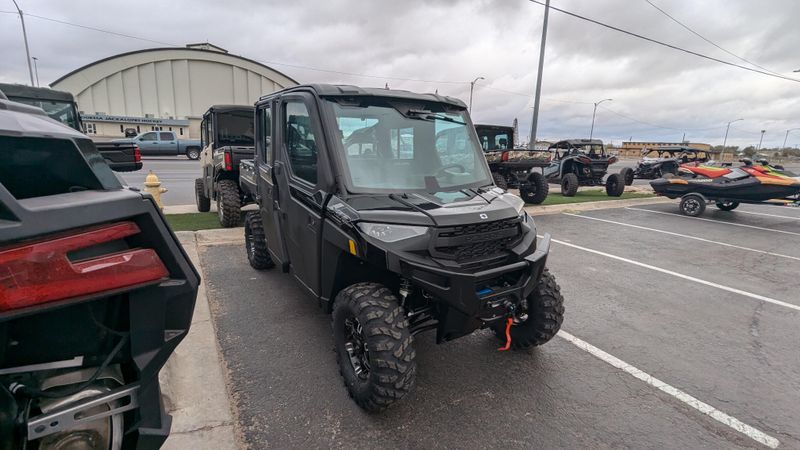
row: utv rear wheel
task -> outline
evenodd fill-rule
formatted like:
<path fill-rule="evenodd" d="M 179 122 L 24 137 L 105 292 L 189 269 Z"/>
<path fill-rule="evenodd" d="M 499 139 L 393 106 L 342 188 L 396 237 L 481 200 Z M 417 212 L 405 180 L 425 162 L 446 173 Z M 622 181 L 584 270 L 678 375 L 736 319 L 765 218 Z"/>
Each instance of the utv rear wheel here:
<path fill-rule="evenodd" d="M 492 177 L 495 185 L 500 188 L 504 190 L 508 190 L 508 184 L 507 180 L 502 174 L 498 173 L 492 173 Z"/>
<path fill-rule="evenodd" d="M 220 180 L 217 184 L 217 209 L 220 224 L 224 227 L 234 227 L 240 225 L 241 221 L 241 198 L 238 185 L 232 180 Z"/>
<path fill-rule="evenodd" d="M 621 178 L 624 180 L 624 184 L 627 186 L 633 185 L 632 184 L 634 180 L 634 171 L 630 167 L 626 167 L 621 169 L 619 173 Z"/>
<path fill-rule="evenodd" d="M 696 217 L 701 215 L 705 210 L 706 206 L 706 202 L 704 198 L 698 195 L 694 194 L 690 194 L 683 197 L 680 202 L 679 207 L 682 214 L 692 217 Z"/>
<path fill-rule="evenodd" d="M 195 179 L 195 192 L 196 202 L 197 208 L 199 212 L 209 212 L 211 203 L 209 198 L 205 194 L 205 190 L 204 183 L 202 178 Z"/>
<path fill-rule="evenodd" d="M 414 384 L 416 367 L 415 362 L 415 352 L 412 346 L 413 341 L 404 312 L 395 295 L 386 287 L 378 283 L 355 283 L 337 294 L 333 308 L 332 321 L 336 355 L 341 374 L 349 394 L 360 407 L 369 412 L 382 411 L 407 394 Z"/>
<path fill-rule="evenodd" d="M 561 185 L 562 195 L 567 197 L 571 197 L 575 196 L 578 190 L 579 185 L 579 181 L 577 175 L 573 173 L 567 173 L 562 179 Z"/>
<path fill-rule="evenodd" d="M 520 196 L 527 204 L 541 204 L 546 198 L 549 192 L 549 186 L 545 178 L 541 173 L 534 172 L 530 174 L 526 183 L 520 185 Z"/>
<path fill-rule="evenodd" d="M 532 294 L 527 299 L 527 305 L 523 312 L 528 316 L 522 321 L 512 326 L 510 332 L 512 342 L 511 346 L 515 349 L 521 349 L 545 344 L 557 334 L 563 321 L 564 313 L 563 297 L 554 276 L 545 268 L 538 283 Z M 505 330 L 505 321 L 492 327 L 495 334 L 501 341 L 506 341 Z"/>
<path fill-rule="evenodd" d="M 616 197 L 620 197 L 624 193 L 625 185 L 620 175 L 621 174 L 612 174 L 607 177 L 605 185 L 606 192 L 608 196 Z"/>
<path fill-rule="evenodd" d="M 735 209 L 739 206 L 739 202 L 732 201 L 729 201 L 725 202 L 716 202 L 716 204 L 717 208 L 723 211 L 731 211 Z"/>
<path fill-rule="evenodd" d="M 248 260 L 251 266 L 257 270 L 263 270 L 273 268 L 274 264 L 269 254 L 262 219 L 259 211 L 249 211 L 245 217 L 244 223 L 245 243 Z"/>

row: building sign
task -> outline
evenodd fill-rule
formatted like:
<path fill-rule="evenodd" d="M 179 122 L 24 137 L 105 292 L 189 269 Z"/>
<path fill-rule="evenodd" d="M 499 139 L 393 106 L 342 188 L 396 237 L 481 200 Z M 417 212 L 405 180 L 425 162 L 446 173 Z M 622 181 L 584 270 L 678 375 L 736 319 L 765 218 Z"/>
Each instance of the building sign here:
<path fill-rule="evenodd" d="M 162 125 L 183 126 L 189 126 L 189 120 L 164 119 L 158 118 L 135 117 L 129 116 L 118 116 L 91 114 L 81 114 L 82 121 L 110 122 L 132 124 Z"/>

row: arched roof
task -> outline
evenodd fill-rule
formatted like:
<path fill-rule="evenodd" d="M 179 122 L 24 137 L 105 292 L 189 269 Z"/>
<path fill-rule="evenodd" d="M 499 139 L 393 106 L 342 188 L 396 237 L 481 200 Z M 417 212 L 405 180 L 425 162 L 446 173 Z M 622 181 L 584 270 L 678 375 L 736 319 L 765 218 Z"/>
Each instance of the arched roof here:
<path fill-rule="evenodd" d="M 69 92 L 75 95 L 80 109 L 86 113 L 102 113 L 131 116 L 142 116 L 150 114 L 156 117 L 199 117 L 210 105 L 223 103 L 240 104 L 252 104 L 262 95 L 298 84 L 294 79 L 257 61 L 220 51 L 198 48 L 167 47 L 140 50 L 119 54 L 90 63 L 63 76 L 50 84 L 52 88 Z M 205 48 L 218 48 L 207 43 Z"/>

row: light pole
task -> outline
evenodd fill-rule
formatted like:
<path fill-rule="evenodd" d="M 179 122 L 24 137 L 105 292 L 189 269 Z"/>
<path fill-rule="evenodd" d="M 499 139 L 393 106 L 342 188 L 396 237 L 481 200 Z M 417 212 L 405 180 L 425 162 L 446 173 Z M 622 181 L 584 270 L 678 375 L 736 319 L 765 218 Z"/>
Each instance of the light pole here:
<path fill-rule="evenodd" d="M 727 139 L 730 127 L 731 124 L 735 122 L 745 120 L 741 118 L 734 120 L 727 123 L 727 126 L 723 144 L 723 153 L 726 146 Z"/>
<path fill-rule="evenodd" d="M 39 87 L 40 87 L 39 79 L 38 74 L 38 67 L 37 63 L 38 59 L 37 57 L 32 57 L 34 66 L 34 69 L 36 81 L 36 86 Z"/>
<path fill-rule="evenodd" d="M 792 128 L 794 129 L 790 129 L 786 130 L 785 138 L 783 144 L 782 149 L 784 149 L 786 148 L 786 144 L 788 137 L 789 133 L 792 131 L 800 129 L 800 128 Z"/>
<path fill-rule="evenodd" d="M 12 0 L 18 12 L 21 22 L 25 47 L 27 58 L 27 63 L 29 71 L 31 86 L 35 85 L 34 84 L 34 79 L 33 70 L 31 64 L 31 59 L 27 37 L 24 19 L 23 13 L 17 4 L 16 0 Z"/>
<path fill-rule="evenodd" d="M 469 111 L 471 115 L 472 102 L 473 100 L 473 95 L 474 87 L 475 83 L 479 80 L 484 80 L 485 78 L 481 76 L 482 77 L 477 77 L 477 78 L 470 82 L 470 88 L 469 107 Z"/>
<path fill-rule="evenodd" d="M 538 65 L 538 73 L 535 94 L 531 128 L 530 133 L 530 138 L 528 148 L 532 150 L 535 146 L 537 131 L 540 100 L 540 96 L 542 81 L 547 32 L 549 12 L 550 0 L 545 0 L 545 8 L 543 20 L 542 36 L 540 44 L 540 51 Z"/>
<path fill-rule="evenodd" d="M 761 130 L 761 134 L 759 142 L 757 149 L 758 150 L 760 150 L 763 140 L 764 135 L 766 130 Z"/>
<path fill-rule="evenodd" d="M 598 105 L 606 101 L 612 101 L 613 99 L 608 98 L 594 103 L 594 107 L 593 112 L 592 121 L 590 133 L 590 137 L 589 139 L 591 140 L 593 136 L 593 130 L 595 121 L 596 111 Z"/>

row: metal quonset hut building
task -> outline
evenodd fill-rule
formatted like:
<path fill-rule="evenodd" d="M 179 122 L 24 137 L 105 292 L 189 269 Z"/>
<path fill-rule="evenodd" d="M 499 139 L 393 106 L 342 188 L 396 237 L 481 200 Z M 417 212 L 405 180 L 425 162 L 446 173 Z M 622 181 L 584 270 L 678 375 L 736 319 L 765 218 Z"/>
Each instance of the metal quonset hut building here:
<path fill-rule="evenodd" d="M 124 136 L 126 128 L 140 132 L 156 130 L 169 130 L 187 138 L 199 138 L 201 116 L 212 104 L 231 104 L 252 105 L 261 96 L 299 83 L 288 76 L 261 63 L 230 53 L 226 50 L 208 43 L 186 45 L 186 49 L 178 47 L 145 49 L 112 56 L 89 64 L 66 74 L 49 85 L 54 89 L 74 94 L 89 135 L 100 138 L 116 138 Z"/>

